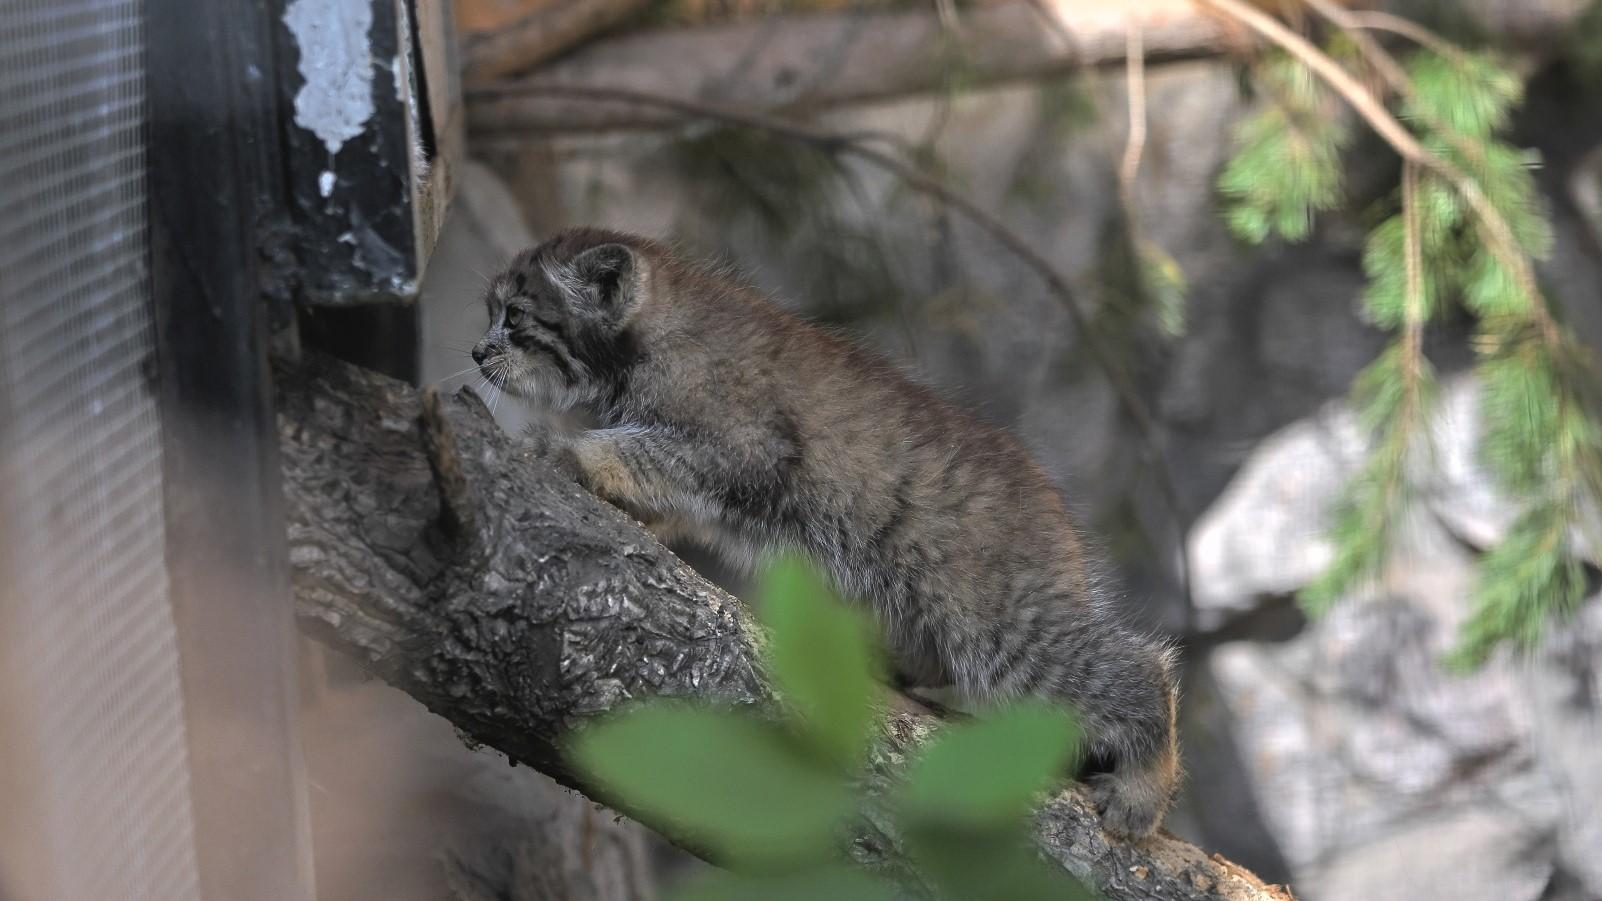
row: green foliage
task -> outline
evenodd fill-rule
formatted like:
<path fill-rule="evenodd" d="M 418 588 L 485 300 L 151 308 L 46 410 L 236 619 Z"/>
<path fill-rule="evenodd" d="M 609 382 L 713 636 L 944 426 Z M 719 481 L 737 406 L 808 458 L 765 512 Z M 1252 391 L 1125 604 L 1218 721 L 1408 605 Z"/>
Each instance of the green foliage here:
<path fill-rule="evenodd" d="M 800 855 L 820 855 L 831 846 L 854 804 L 845 786 L 808 760 L 777 728 L 733 712 L 643 705 L 579 734 L 572 751 L 590 777 L 627 803 L 644 818 L 670 822 L 690 841 L 730 861 L 768 862 Z"/>
<path fill-rule="evenodd" d="M 1249 244 L 1260 244 L 1275 235 L 1289 241 L 1300 241 L 1310 236 L 1315 213 L 1336 208 L 1343 198 L 1343 181 L 1339 155 L 1350 137 L 1329 93 L 1308 68 L 1283 55 L 1259 67 L 1256 83 L 1272 101 L 1236 128 L 1236 151 L 1221 173 L 1218 184 L 1226 202 L 1225 220 L 1238 237 Z"/>
<path fill-rule="evenodd" d="M 1082 75 L 1053 77 L 1041 83 L 1035 94 L 1035 126 L 1019 151 L 1003 191 L 1006 202 L 1021 205 L 1041 216 L 1052 216 L 1064 200 L 1053 179 L 1060 170 L 1059 161 L 1065 147 L 1099 121 L 1101 115 L 1095 96 L 1086 88 Z"/>
<path fill-rule="evenodd" d="M 719 871 L 704 876 L 679 889 L 674 897 L 688 901 L 812 901 L 896 901 L 902 897 L 889 882 L 843 866 L 825 864 L 813 869 L 777 874 L 741 874 Z"/>
<path fill-rule="evenodd" d="M 1041 83 L 1036 94 L 1037 113 L 1042 133 L 1058 145 L 1094 125 L 1100 120 L 1100 113 L 1095 99 L 1086 88 L 1082 77 L 1075 75 L 1048 79 Z"/>
<path fill-rule="evenodd" d="M 876 659 L 866 622 L 832 596 L 812 569 L 792 559 L 772 566 L 762 582 L 759 607 L 770 634 L 765 663 L 784 704 L 778 720 L 754 713 L 651 701 L 580 731 L 568 745 L 571 760 L 623 808 L 675 836 L 710 851 L 730 869 L 682 886 L 675 898 L 693 901 L 754 898 L 865 901 L 903 897 L 895 885 L 848 866 L 841 853 L 859 816 L 860 781 L 876 726 L 873 675 Z M 1076 881 L 1043 864 L 1028 838 L 1027 815 L 1046 790 L 1067 771 L 1078 737 L 1071 717 L 1058 709 L 1027 705 L 993 711 L 947 729 L 925 744 L 888 802 L 893 828 L 943 898 L 1073 899 L 1090 897 Z"/>
<path fill-rule="evenodd" d="M 872 705 L 874 656 L 867 625 L 845 605 L 819 602 L 831 593 L 813 569 L 793 559 L 780 562 L 768 578 L 761 613 L 771 632 L 768 661 L 772 676 L 805 728 L 801 732 L 824 758 L 847 768 L 861 764 L 875 713 Z"/>
<path fill-rule="evenodd" d="M 733 127 L 714 127 L 692 133 L 673 144 L 670 158 L 678 176 L 698 188 L 694 199 L 701 212 L 726 223 L 731 220 L 773 239 L 783 239 L 814 218 L 835 216 L 836 194 L 844 183 L 847 173 L 836 156 L 758 130 Z"/>
<path fill-rule="evenodd" d="M 982 828 L 1017 820 L 1028 813 L 1042 792 L 1067 772 L 1078 737 L 1073 720 L 1062 709 L 1036 702 L 1018 705 L 985 718 L 950 727 L 921 750 L 897 799 L 897 807 L 906 819 L 929 825 L 956 828 Z M 1004 759 L 1010 763 L 1005 767 L 994 767 L 991 762 Z"/>
<path fill-rule="evenodd" d="M 1524 496 L 1539 491 L 1554 476 L 1552 450 L 1558 446 L 1562 415 L 1559 409 L 1559 387 L 1544 355 L 1527 351 L 1484 361 L 1477 370 L 1482 381 L 1480 455 L 1506 486 Z"/>
<path fill-rule="evenodd" d="M 1499 138 L 1523 92 L 1521 80 L 1490 53 L 1415 53 L 1407 69 L 1411 85 L 1401 111 L 1428 151 L 1464 173 L 1507 226 L 1507 242 L 1486 225 L 1466 194 L 1435 174 L 1406 169 L 1399 212 L 1383 220 L 1370 235 L 1363 260 L 1369 282 L 1362 299 L 1364 314 L 1377 325 L 1400 333 L 1396 342 L 1355 380 L 1351 402 L 1374 439 L 1371 455 L 1348 487 L 1330 528 L 1336 551 L 1331 565 L 1299 598 L 1310 613 L 1322 612 L 1380 573 L 1407 508 L 1410 459 L 1418 450 L 1434 381 L 1421 349 L 1420 330 L 1455 301 L 1480 320 L 1481 455 L 1503 486 L 1525 502 L 1525 511 L 1481 563 L 1469 618 L 1450 662 L 1463 668 L 1480 664 L 1502 642 L 1531 646 L 1549 621 L 1571 611 L 1586 590 L 1584 574 L 1566 539 L 1586 502 L 1602 499 L 1602 430 L 1582 388 L 1595 374 L 1563 362 L 1584 355 L 1565 330 L 1551 322 L 1537 287 L 1519 270 L 1551 251 L 1552 233 L 1532 171 L 1537 160 Z M 1281 174 L 1261 182 L 1275 195 L 1258 200 L 1252 213 L 1232 212 L 1231 222 L 1246 238 L 1268 235 L 1266 209 L 1312 208 L 1306 187 Z M 1330 183 L 1325 159 L 1306 164 L 1308 183 Z"/>
<path fill-rule="evenodd" d="M 1481 665 L 1499 645 L 1510 641 L 1525 648 L 1534 648 L 1544 634 L 1547 621 L 1569 615 L 1585 595 L 1586 581 L 1583 566 L 1571 555 L 1566 539 L 1571 514 L 1559 506 L 1540 502 L 1527 511 L 1510 530 L 1507 538 L 1481 560 L 1473 612 L 1463 629 L 1457 646 L 1447 659 L 1448 664 L 1465 671 Z"/>
<path fill-rule="evenodd" d="M 1322 615 L 1360 586 L 1375 580 L 1386 562 L 1409 498 L 1408 469 L 1421 427 L 1420 419 L 1434 397 L 1434 378 L 1428 364 L 1400 340 L 1360 373 L 1352 390 L 1352 402 L 1362 425 L 1376 436 L 1373 453 L 1345 489 L 1331 525 L 1330 535 L 1336 549 L 1333 561 L 1297 598 L 1309 615 Z"/>
<path fill-rule="evenodd" d="M 1431 129 L 1448 129 L 1466 138 L 1485 141 L 1507 126 L 1514 106 L 1523 98 L 1523 81 L 1491 53 L 1462 53 L 1451 57 L 1423 51 L 1413 56 L 1408 71 L 1414 94 L 1404 105 L 1403 114 Z"/>
<path fill-rule="evenodd" d="M 1508 223 L 1520 251 L 1535 259 L 1542 259 L 1549 255 L 1553 239 L 1551 226 L 1534 177 L 1534 170 L 1539 164 L 1539 157 L 1533 152 L 1500 142 L 1490 141 L 1476 147 L 1473 155 L 1465 156 L 1444 147 L 1439 148 L 1443 156 L 1453 158 L 1478 183 L 1490 202 Z"/>
<path fill-rule="evenodd" d="M 921 750 L 893 801 L 902 833 L 913 857 L 925 872 L 931 873 L 949 896 L 959 898 L 1075 899 L 1092 897 L 1081 887 L 1043 865 L 1031 846 L 1026 827 L 1027 815 L 1048 788 L 1068 770 L 1079 737 L 1071 717 L 1059 709 L 1036 703 L 998 711 L 985 718 L 949 727 Z"/>
<path fill-rule="evenodd" d="M 1502 643 L 1534 648 L 1550 622 L 1568 617 L 1584 598 L 1589 585 L 1569 539 L 1584 525 L 1584 506 L 1602 501 L 1602 432 L 1594 408 L 1579 395 L 1584 373 L 1564 372 L 1562 354 L 1555 357 L 1527 335 L 1497 335 L 1508 320 L 1489 320 L 1485 344 L 1491 353 L 1479 368 L 1482 383 L 1480 452 L 1484 461 L 1508 489 L 1527 499 L 1526 509 L 1501 542 L 1487 553 L 1479 569 L 1471 615 L 1448 662 L 1462 669 L 1479 665 Z"/>
<path fill-rule="evenodd" d="M 1415 276 L 1410 275 L 1406 259 L 1411 227 L 1406 217 L 1399 213 L 1381 223 L 1370 235 L 1363 256 L 1363 267 L 1368 280 L 1362 299 L 1364 312 L 1369 320 L 1382 328 L 1393 330 L 1402 328 L 1409 316 L 1412 305 L 1417 304 L 1420 318 L 1426 320 L 1433 316 L 1439 304 L 1443 277 L 1450 274 L 1439 272 L 1437 266 L 1425 266 L 1416 274 L 1417 286 L 1409 284 Z M 1430 259 L 1439 261 L 1442 248 L 1435 248 L 1436 252 Z"/>

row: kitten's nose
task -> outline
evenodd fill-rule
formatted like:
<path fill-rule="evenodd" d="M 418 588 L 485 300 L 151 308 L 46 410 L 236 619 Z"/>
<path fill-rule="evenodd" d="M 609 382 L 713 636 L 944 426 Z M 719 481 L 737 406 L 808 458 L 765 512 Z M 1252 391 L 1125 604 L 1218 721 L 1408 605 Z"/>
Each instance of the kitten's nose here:
<path fill-rule="evenodd" d="M 479 344 L 474 346 L 471 352 L 472 359 L 474 360 L 475 364 L 482 365 L 489 354 L 483 344 Z"/>

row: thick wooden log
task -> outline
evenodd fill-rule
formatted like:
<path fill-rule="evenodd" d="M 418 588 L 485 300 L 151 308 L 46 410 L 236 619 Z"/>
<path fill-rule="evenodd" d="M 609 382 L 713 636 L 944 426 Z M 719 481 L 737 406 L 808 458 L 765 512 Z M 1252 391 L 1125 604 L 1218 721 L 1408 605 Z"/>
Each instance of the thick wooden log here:
<path fill-rule="evenodd" d="M 327 358 L 308 356 L 298 364 L 278 363 L 278 413 L 294 591 L 299 619 L 307 633 L 338 647 L 457 726 L 464 734 L 595 798 L 595 790 L 562 763 L 557 744 L 574 726 L 633 697 L 668 696 L 759 706 L 772 700 L 758 664 L 758 630 L 739 602 L 696 574 L 625 515 L 520 452 L 473 395 L 422 395 L 400 382 Z M 1290 895 L 1165 833 L 1132 845 L 1106 836 L 1077 786 L 1063 790 L 1036 814 L 1037 839 L 1042 854 L 1095 886 L 1109 899 L 1282 901 Z M 908 702 L 890 713 L 864 796 L 868 824 L 887 823 L 879 798 L 903 759 L 940 723 Z M 889 828 L 869 825 L 850 850 L 864 865 L 919 881 Z"/>

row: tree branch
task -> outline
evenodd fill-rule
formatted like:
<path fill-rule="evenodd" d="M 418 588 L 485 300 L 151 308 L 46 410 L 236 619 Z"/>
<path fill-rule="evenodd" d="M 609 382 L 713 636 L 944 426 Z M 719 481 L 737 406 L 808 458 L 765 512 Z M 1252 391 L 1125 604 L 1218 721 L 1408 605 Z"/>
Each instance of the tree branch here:
<path fill-rule="evenodd" d="M 948 32 L 935 10 L 865 13 L 860 11 L 770 17 L 757 21 L 636 32 L 593 43 L 536 71 L 526 84 L 641 90 L 766 112 L 812 110 L 941 90 L 953 72 L 961 72 L 966 84 L 981 85 L 1035 79 L 1123 61 L 1126 50 L 1126 27 L 1138 21 L 1148 56 L 1155 59 L 1217 53 L 1231 41 L 1227 26 L 1185 0 L 1041 0 L 1039 8 L 1032 2 L 1004 2 L 965 10 L 958 29 Z M 474 96 L 471 127 L 480 134 L 553 134 L 625 128 L 651 128 L 683 124 L 684 117 L 668 110 L 617 105 L 595 106 L 549 94 L 498 92 L 494 97 Z M 1049 16 L 1050 27 L 1042 28 L 1041 15 Z"/>
<path fill-rule="evenodd" d="M 468 33 L 463 36 L 464 76 L 470 80 L 514 74 L 532 69 L 635 15 L 648 5 L 649 0 L 561 0 L 555 3 L 544 4 L 511 22 Z"/>
<path fill-rule="evenodd" d="M 771 699 L 758 665 L 759 633 L 738 602 L 693 572 L 627 517 L 522 454 L 470 393 L 446 399 L 328 358 L 309 356 L 299 364 L 277 363 L 278 410 L 293 582 L 299 619 L 307 632 L 355 656 L 380 677 L 412 695 L 469 736 L 594 797 L 594 789 L 566 767 L 557 750 L 563 737 L 581 722 L 636 697 L 665 696 L 759 706 Z M 1051 799 L 1036 816 L 1036 838 L 1043 855 L 1100 888 L 1107 899 L 1282 901 L 1290 896 L 1235 866 L 1164 834 L 1133 845 L 1107 838 L 1077 787 Z M 900 708 L 892 712 L 864 794 L 867 824 L 850 844 L 850 854 L 866 865 L 916 881 L 916 870 L 888 828 L 882 798 L 901 761 L 939 724 L 932 717 Z"/>

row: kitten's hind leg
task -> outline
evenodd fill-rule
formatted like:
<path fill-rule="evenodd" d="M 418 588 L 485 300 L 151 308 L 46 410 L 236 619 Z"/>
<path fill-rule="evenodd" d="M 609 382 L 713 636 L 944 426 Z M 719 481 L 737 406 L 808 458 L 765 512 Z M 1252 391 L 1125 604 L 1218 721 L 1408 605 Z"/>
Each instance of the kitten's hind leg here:
<path fill-rule="evenodd" d="M 1176 712 L 1176 693 L 1170 688 L 1167 694 L 1165 716 L 1136 716 L 1109 730 L 1097 743 L 1097 750 L 1107 754 L 1113 762 L 1112 771 L 1095 774 L 1088 779 L 1092 801 L 1096 806 L 1106 830 L 1122 837 L 1139 838 L 1150 834 L 1159 826 L 1177 791 L 1181 776 L 1175 721 Z"/>

